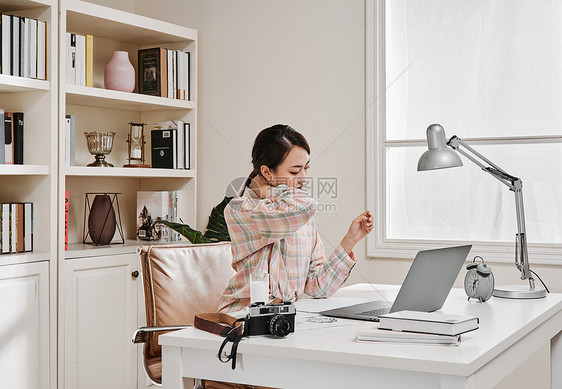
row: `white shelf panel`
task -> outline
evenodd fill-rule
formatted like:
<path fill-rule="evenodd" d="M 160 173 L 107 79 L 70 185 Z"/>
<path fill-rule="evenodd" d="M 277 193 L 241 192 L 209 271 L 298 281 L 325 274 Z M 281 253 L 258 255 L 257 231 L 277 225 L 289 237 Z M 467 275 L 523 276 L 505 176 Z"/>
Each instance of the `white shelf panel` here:
<path fill-rule="evenodd" d="M 13 264 L 17 264 L 34 262 L 45 261 L 49 260 L 49 252 L 37 252 L 32 252 L 23 253 L 5 254 L 0 254 L 0 266 Z"/>
<path fill-rule="evenodd" d="M 99 88 L 71 85 L 66 85 L 66 103 L 71 104 L 100 107 L 120 110 L 139 111 L 174 110 L 176 109 L 185 110 L 190 110 L 195 108 L 194 102 L 184 100 L 172 99 L 135 93 L 130 93 Z"/>
<path fill-rule="evenodd" d="M 135 44 L 142 41 L 144 45 L 193 41 L 197 39 L 197 31 L 184 27 L 139 15 L 79 0 L 67 2 L 67 31 L 91 34 L 95 36 Z"/>
<path fill-rule="evenodd" d="M 49 91 L 50 87 L 50 81 L 32 79 L 28 78 L 12 76 L 4 75 L 0 74 L 0 92 L 22 92 L 45 91 Z"/>
<path fill-rule="evenodd" d="M 191 178 L 195 177 L 195 170 L 164 169 L 148 168 L 134 168 L 112 167 L 99 167 L 77 166 L 70 166 L 65 169 L 66 176 L 118 177 L 145 178 Z"/>
<path fill-rule="evenodd" d="M 0 164 L 0 176 L 11 175 L 49 175 L 49 166 L 45 165 L 18 165 L 4 164 Z"/>
<path fill-rule="evenodd" d="M 27 0 L 0 0 L 0 11 L 3 12 L 10 13 L 10 11 L 15 11 L 34 8 L 40 7 L 51 6 L 51 7 L 55 5 L 57 1 L 49 0 L 37 0 L 33 1 Z"/>
<path fill-rule="evenodd" d="M 67 251 L 65 251 L 65 259 L 73 259 L 90 257 L 115 255 L 135 253 L 138 247 L 142 245 L 180 244 L 184 245 L 190 243 L 186 239 L 179 242 L 160 242 L 136 240 L 126 240 L 124 244 L 116 244 L 100 246 L 96 246 L 89 244 L 84 244 L 80 243 L 74 244 L 70 244 Z"/>

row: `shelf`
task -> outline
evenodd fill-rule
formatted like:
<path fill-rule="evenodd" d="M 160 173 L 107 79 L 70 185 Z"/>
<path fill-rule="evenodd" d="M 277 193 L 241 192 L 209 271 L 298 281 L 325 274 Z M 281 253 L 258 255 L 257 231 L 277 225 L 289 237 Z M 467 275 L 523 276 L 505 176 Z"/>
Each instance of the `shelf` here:
<path fill-rule="evenodd" d="M 0 266 L 15 264 L 27 263 L 34 262 L 45 261 L 49 260 L 49 252 L 29 252 L 25 253 L 1 254 L 0 257 Z"/>
<path fill-rule="evenodd" d="M 9 92 L 24 92 L 45 91 L 49 91 L 50 87 L 50 81 L 32 79 L 28 78 L 5 75 L 0 74 L 0 93 Z"/>
<path fill-rule="evenodd" d="M 135 93 L 130 93 L 99 88 L 71 85 L 66 85 L 66 102 L 69 104 L 107 108 L 121 110 L 136 111 L 177 110 L 188 110 L 195 109 L 195 105 L 190 101 L 166 98 Z"/>
<path fill-rule="evenodd" d="M 65 259 L 73 259 L 89 257 L 103 256 L 124 254 L 128 254 L 137 252 L 137 247 L 144 245 L 182 244 L 180 245 L 191 244 L 186 239 L 178 242 L 160 242 L 136 240 L 126 240 L 124 244 L 116 244 L 100 246 L 96 246 L 89 244 L 84 244 L 80 243 L 74 244 L 70 244 L 68 249 L 65 253 Z"/>
<path fill-rule="evenodd" d="M 91 34 L 98 37 L 134 44 L 141 42 L 145 45 L 193 41 L 197 39 L 197 31 L 184 27 L 143 16 L 79 0 L 67 2 L 67 31 Z"/>
<path fill-rule="evenodd" d="M 74 166 L 70 166 L 65 169 L 66 176 L 81 176 L 104 177 L 119 177 L 142 178 L 195 178 L 195 170 L 166 169 L 146 168 L 101 167 Z"/>
<path fill-rule="evenodd" d="M 0 176 L 11 175 L 17 176 L 22 175 L 30 175 L 45 176 L 49 174 L 49 166 L 45 165 L 18 165 L 4 164 L 0 164 Z"/>
<path fill-rule="evenodd" d="M 4 12 L 9 14 L 10 12 L 41 7 L 47 7 L 45 6 L 53 7 L 57 2 L 50 0 L 37 0 L 33 1 L 25 0 L 16 0 L 18 1 L 10 0 L 0 0 L 0 12 L 4 13 Z"/>

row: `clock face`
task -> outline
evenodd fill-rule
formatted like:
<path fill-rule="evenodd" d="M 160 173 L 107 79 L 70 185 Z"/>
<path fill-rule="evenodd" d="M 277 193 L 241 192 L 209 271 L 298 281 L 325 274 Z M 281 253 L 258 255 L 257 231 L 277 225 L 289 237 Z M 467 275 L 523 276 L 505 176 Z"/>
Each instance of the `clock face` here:
<path fill-rule="evenodd" d="M 464 287 L 466 292 L 469 297 L 477 297 L 479 286 L 480 277 L 474 269 L 472 269 L 467 272 L 464 282 Z"/>

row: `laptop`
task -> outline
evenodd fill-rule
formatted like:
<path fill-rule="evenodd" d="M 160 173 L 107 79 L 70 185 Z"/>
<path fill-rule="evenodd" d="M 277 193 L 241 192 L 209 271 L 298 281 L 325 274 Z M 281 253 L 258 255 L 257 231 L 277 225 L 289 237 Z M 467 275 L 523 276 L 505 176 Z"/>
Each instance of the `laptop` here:
<path fill-rule="evenodd" d="M 328 310 L 320 312 L 321 315 L 334 317 L 373 321 L 377 321 L 380 315 L 403 310 L 430 312 L 440 309 L 445 301 L 463 265 L 472 245 L 467 245 L 447 248 L 419 251 L 416 256 L 394 302 L 382 301 L 372 301 L 345 307 Z"/>

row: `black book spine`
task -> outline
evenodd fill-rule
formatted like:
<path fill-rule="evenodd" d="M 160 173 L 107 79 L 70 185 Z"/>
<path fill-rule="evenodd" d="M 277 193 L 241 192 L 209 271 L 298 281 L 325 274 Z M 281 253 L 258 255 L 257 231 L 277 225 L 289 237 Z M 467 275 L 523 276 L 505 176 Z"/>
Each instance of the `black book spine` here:
<path fill-rule="evenodd" d="M 24 115 L 22 112 L 13 113 L 14 137 L 13 143 L 14 149 L 14 164 L 23 164 L 24 148 Z"/>
<path fill-rule="evenodd" d="M 152 146 L 151 150 L 152 160 L 152 168 L 161 168 L 174 169 L 174 150 L 175 146 L 174 143 L 175 129 L 168 129 L 164 130 L 151 130 L 151 142 Z"/>

